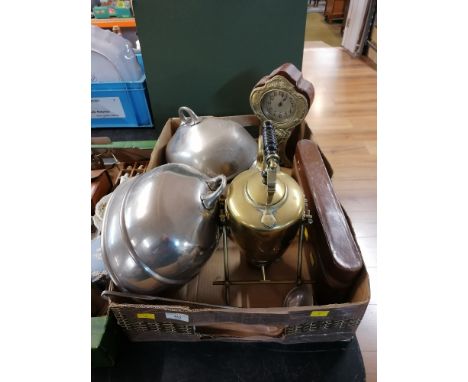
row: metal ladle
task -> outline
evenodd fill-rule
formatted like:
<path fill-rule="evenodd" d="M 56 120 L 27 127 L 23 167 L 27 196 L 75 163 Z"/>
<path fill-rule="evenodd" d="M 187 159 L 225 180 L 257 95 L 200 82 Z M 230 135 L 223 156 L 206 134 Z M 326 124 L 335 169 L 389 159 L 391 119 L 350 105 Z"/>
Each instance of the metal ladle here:
<path fill-rule="evenodd" d="M 284 299 L 283 306 L 287 307 L 308 306 L 312 306 L 314 302 L 313 297 L 313 290 L 311 284 L 304 284 L 297 286 L 290 290 Z"/>
<path fill-rule="evenodd" d="M 302 224 L 300 230 L 298 251 L 297 270 L 296 287 L 295 287 L 289 291 L 284 300 L 283 305 L 285 307 L 310 306 L 314 304 L 312 284 L 304 284 L 301 277 L 302 273 L 302 251 L 304 231 L 304 224 Z"/>

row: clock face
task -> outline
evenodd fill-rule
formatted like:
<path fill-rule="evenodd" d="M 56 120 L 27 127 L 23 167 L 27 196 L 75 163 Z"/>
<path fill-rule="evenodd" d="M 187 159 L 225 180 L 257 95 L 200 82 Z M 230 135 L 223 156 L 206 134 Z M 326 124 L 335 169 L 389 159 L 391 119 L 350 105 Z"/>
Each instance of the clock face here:
<path fill-rule="evenodd" d="M 282 121 L 286 120 L 290 118 L 294 115 L 296 106 L 293 98 L 288 92 L 281 90 L 271 90 L 264 94 L 261 100 L 261 107 L 262 111 L 266 118 L 270 119 L 274 121 Z"/>

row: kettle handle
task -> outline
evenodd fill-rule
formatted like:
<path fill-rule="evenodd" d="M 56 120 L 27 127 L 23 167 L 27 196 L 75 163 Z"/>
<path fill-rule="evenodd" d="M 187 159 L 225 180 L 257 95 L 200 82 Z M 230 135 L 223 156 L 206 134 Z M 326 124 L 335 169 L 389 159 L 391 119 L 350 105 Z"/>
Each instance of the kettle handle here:
<path fill-rule="evenodd" d="M 178 109 L 179 118 L 184 125 L 192 126 L 199 123 L 201 120 L 201 118 L 197 116 L 193 110 L 188 107 L 184 106 L 183 106 Z"/>
<path fill-rule="evenodd" d="M 225 175 L 219 175 L 206 181 L 211 190 L 210 184 L 215 184 L 219 182 L 219 186 L 214 190 L 210 193 L 201 196 L 203 206 L 207 209 L 212 209 L 216 203 L 216 202 L 225 189 L 227 184 L 227 179 Z"/>

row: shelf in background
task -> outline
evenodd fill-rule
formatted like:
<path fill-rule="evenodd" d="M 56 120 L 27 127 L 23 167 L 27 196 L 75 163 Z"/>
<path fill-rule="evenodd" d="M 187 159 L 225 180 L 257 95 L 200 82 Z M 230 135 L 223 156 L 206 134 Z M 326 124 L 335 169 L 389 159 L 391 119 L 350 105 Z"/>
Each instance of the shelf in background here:
<path fill-rule="evenodd" d="M 111 28 L 115 26 L 118 26 L 122 28 L 135 28 L 136 26 L 135 19 L 133 18 L 117 18 L 101 19 L 93 18 L 95 19 L 91 19 L 91 24 L 103 28 Z"/>

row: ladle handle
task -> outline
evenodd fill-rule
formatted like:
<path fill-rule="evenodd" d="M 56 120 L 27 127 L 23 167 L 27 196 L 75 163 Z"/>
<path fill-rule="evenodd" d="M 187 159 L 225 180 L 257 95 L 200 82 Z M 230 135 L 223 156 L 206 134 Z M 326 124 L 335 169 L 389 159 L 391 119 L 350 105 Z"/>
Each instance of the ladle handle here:
<path fill-rule="evenodd" d="M 206 209 L 212 209 L 216 203 L 218 199 L 225 189 L 227 184 L 227 177 L 223 175 L 219 175 L 207 181 L 208 185 L 213 184 L 219 183 L 216 189 L 211 192 L 201 196 L 201 198 L 203 205 Z"/>
<path fill-rule="evenodd" d="M 199 123 L 201 120 L 201 118 L 197 116 L 193 110 L 188 107 L 183 106 L 178 109 L 178 111 L 179 117 L 181 121 L 181 123 L 185 125 L 192 126 Z"/>

